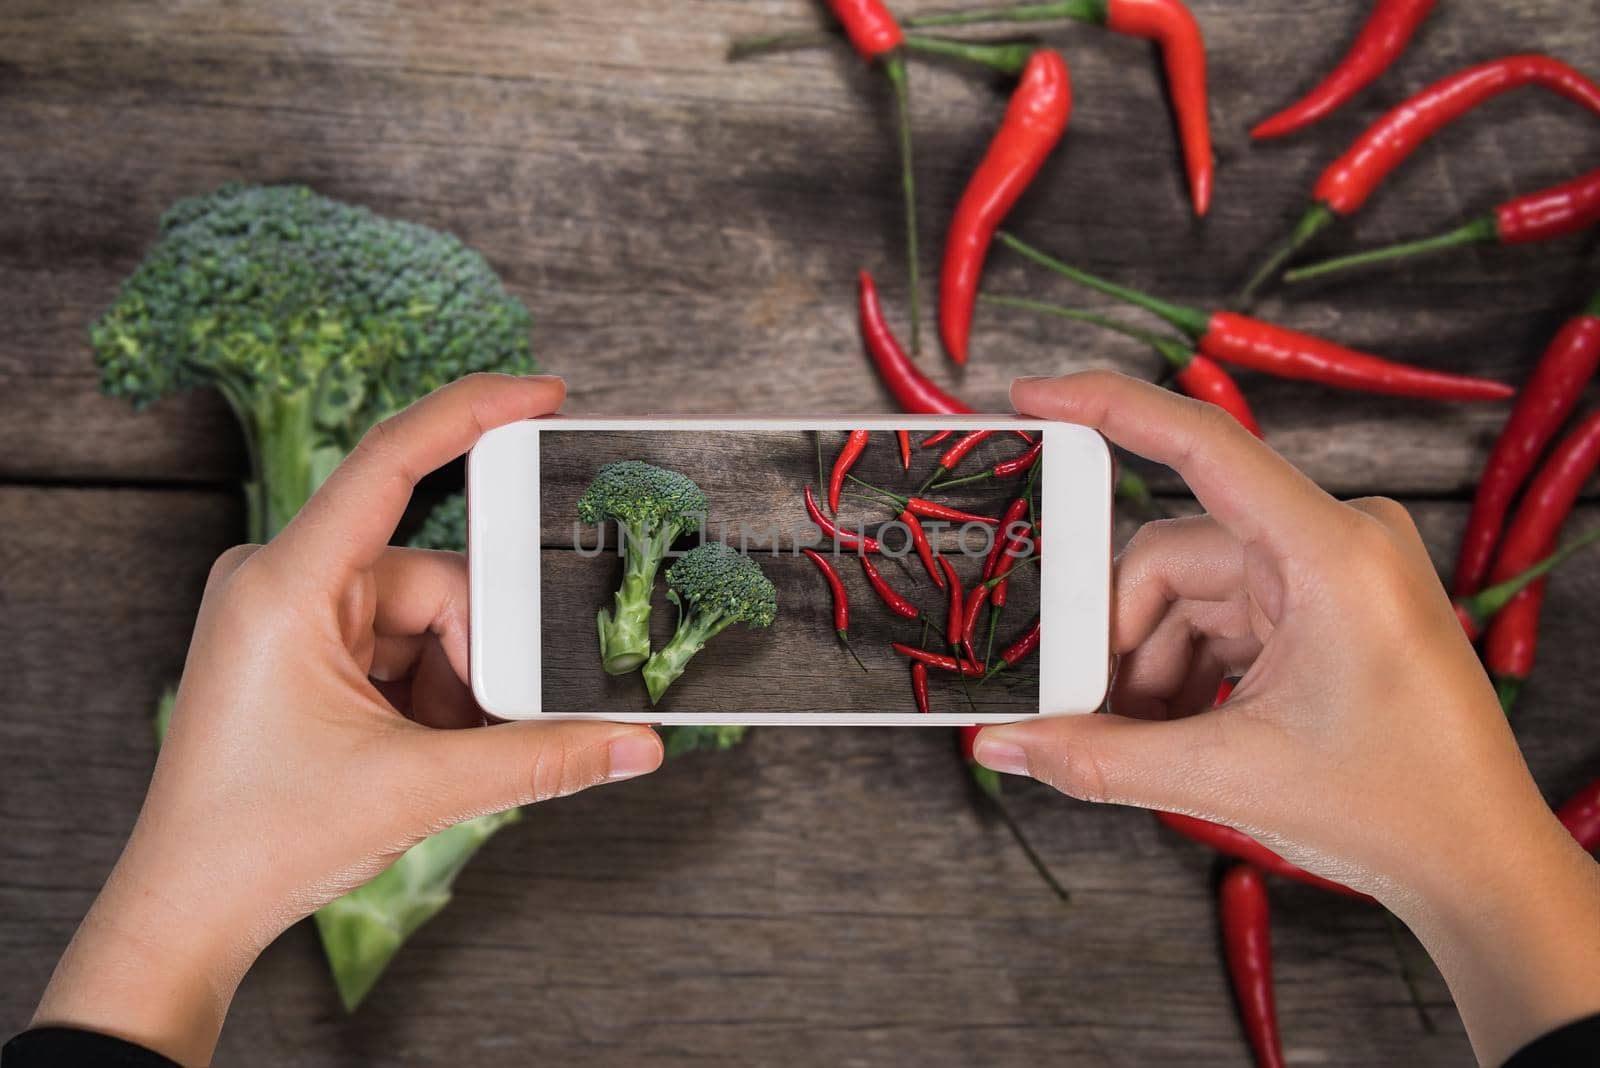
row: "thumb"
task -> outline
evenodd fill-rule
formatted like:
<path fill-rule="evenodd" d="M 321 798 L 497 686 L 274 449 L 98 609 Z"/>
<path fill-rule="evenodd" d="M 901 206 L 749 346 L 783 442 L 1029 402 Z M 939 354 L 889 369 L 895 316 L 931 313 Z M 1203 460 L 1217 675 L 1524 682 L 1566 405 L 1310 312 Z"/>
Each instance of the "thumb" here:
<path fill-rule="evenodd" d="M 1233 769 L 1244 764 L 1238 748 L 1238 719 L 1210 711 L 1173 721 L 1138 720 L 1111 714 L 1060 715 L 985 728 L 974 742 L 974 759 L 987 768 L 1007 774 L 1028 775 L 1080 800 L 1221 815 L 1217 810 L 1232 793 Z"/>
<path fill-rule="evenodd" d="M 443 821 L 453 822 L 522 805 L 569 795 L 596 785 L 635 777 L 656 770 L 663 758 L 662 742 L 648 726 L 586 721 L 553 722 L 513 722 L 460 730 L 428 730 L 415 736 L 435 804 L 433 814 Z"/>

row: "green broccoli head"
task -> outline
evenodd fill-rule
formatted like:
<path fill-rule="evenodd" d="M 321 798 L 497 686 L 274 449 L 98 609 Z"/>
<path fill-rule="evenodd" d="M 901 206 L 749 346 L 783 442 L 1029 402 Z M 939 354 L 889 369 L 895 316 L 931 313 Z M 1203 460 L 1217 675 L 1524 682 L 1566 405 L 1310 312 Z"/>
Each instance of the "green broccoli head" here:
<path fill-rule="evenodd" d="M 464 494 L 455 494 L 439 502 L 427 515 L 422 525 L 406 544 L 413 548 L 417 548 L 465 553 L 467 536 L 466 502 Z"/>
<path fill-rule="evenodd" d="M 707 543 L 683 555 L 667 570 L 668 599 L 681 609 L 676 631 L 669 643 L 651 656 L 643 671 L 652 704 L 657 703 L 669 686 L 683 673 L 690 659 L 700 651 L 709 640 L 736 622 L 756 629 L 771 626 L 777 611 L 776 589 L 753 558 L 723 543 Z"/>
<path fill-rule="evenodd" d="M 177 203 L 161 218 L 159 240 L 121 287 L 115 303 L 89 330 L 104 392 L 144 406 L 171 392 L 204 384 L 218 387 L 241 420 L 255 469 L 250 495 L 253 537 L 263 541 L 281 528 L 370 426 L 444 383 L 478 370 L 531 373 L 530 314 L 481 256 L 452 236 L 324 197 L 303 186 L 231 186 Z"/>
<path fill-rule="evenodd" d="M 650 654 L 649 625 L 651 595 L 659 565 L 675 539 L 699 526 L 709 506 L 700 487 L 686 475 L 637 460 L 623 460 L 604 465 L 577 502 L 578 518 L 594 525 L 613 519 L 619 526 L 619 548 L 624 560 L 623 579 L 614 596 L 614 611 L 598 610 L 597 627 L 603 668 L 610 674 L 622 674 L 641 666 Z"/>

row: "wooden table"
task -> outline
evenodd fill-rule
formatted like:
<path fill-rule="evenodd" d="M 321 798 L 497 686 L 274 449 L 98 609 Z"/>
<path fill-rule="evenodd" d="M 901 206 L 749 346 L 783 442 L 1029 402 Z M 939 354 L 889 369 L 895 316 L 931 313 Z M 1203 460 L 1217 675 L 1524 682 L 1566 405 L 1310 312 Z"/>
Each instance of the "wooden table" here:
<path fill-rule="evenodd" d="M 0 1029 L 18 1029 L 131 826 L 152 763 L 151 704 L 178 671 L 207 563 L 241 533 L 242 445 L 214 395 L 174 398 L 141 415 L 98 395 L 83 332 L 140 256 L 165 205 L 228 180 L 309 182 L 324 192 L 454 231 L 480 248 L 536 311 L 538 353 L 568 379 L 578 413 L 886 410 L 853 326 L 854 270 L 875 269 L 898 319 L 904 306 L 889 98 L 883 80 L 840 49 L 725 65 L 729 36 L 817 23 L 803 1 L 564 5 L 548 2 L 158 4 L 100 0 L 9 0 L 0 13 L 0 633 L 7 684 L 1 688 Z M 459 882 L 457 902 L 415 938 L 354 1019 L 340 1013 L 310 926 L 296 927 L 270 949 L 243 985 L 218 1058 L 224 1064 L 1084 1064 L 1246 1064 L 1216 950 L 1209 856 L 1134 811 L 1092 809 L 1027 784 L 1008 784 L 1009 804 L 1076 897 L 1063 909 L 972 794 L 946 731 L 769 729 L 728 755 L 687 757 L 648 780 L 540 807 L 488 845 Z M 1157 70 L 1147 46 L 1082 27 L 1061 32 L 1078 96 L 1072 131 L 1010 224 L 1043 247 L 1177 299 L 1214 304 L 1295 214 L 1318 168 L 1387 103 L 1466 62 L 1537 47 L 1600 71 L 1600 10 L 1531 0 L 1444 4 L 1401 67 L 1353 107 L 1306 135 L 1257 149 L 1244 128 L 1315 80 L 1356 30 L 1367 4 L 1197 0 L 1211 44 L 1220 182 L 1212 218 L 1191 222 Z M 1576 238 L 1549 247 L 1482 251 L 1266 302 L 1266 314 L 1410 361 L 1520 380 L 1553 330 L 1597 285 L 1592 242 Z M 1436 973 L 1420 964 L 1441 1034 L 1419 1031 L 1380 914 L 1292 886 L 1274 887 L 1278 998 L 1293 1063 L 1461 1065 L 1469 1050 Z M 1452 559 L 1469 489 L 1504 409 L 1377 400 L 1245 377 L 1270 440 L 1337 494 L 1390 493 L 1410 503 L 1442 568 Z M 1600 132 L 1572 106 L 1531 90 L 1503 99 L 1439 137 L 1386 186 L 1344 240 L 1369 243 L 1425 232 L 1594 165 Z M 1589 668 L 1600 614 L 1600 558 L 1573 563 L 1548 601 L 1541 668 L 1517 713 L 1516 727 L 1541 785 L 1559 797 L 1600 768 Z M 913 75 L 925 241 L 935 240 L 1005 104 L 1000 85 L 919 63 Z M 1095 365 L 1156 372 L 1139 348 L 1064 325 L 982 310 L 964 375 L 930 357 L 939 377 L 984 408 L 1001 409 L 1009 377 Z M 1095 303 L 997 253 L 986 287 Z"/>

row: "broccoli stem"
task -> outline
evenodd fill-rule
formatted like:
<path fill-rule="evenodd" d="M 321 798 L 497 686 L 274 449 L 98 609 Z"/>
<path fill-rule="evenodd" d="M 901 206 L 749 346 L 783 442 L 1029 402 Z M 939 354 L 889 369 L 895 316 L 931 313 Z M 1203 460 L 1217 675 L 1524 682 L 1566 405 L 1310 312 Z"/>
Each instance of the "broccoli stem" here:
<path fill-rule="evenodd" d="M 658 570 L 674 532 L 669 524 L 648 532 L 635 533 L 624 527 L 619 528 L 620 545 L 625 561 L 623 578 L 614 596 L 614 612 L 600 609 L 597 616 L 597 628 L 603 668 L 608 674 L 621 675 L 636 669 L 647 661 L 651 653 L 649 627 L 652 595 Z"/>
<path fill-rule="evenodd" d="M 667 644 L 650 656 L 642 671 L 652 705 L 656 704 L 669 687 L 681 676 L 690 660 L 703 649 L 706 643 L 734 622 L 734 618 L 725 614 L 690 613 L 683 616 L 673 637 Z"/>

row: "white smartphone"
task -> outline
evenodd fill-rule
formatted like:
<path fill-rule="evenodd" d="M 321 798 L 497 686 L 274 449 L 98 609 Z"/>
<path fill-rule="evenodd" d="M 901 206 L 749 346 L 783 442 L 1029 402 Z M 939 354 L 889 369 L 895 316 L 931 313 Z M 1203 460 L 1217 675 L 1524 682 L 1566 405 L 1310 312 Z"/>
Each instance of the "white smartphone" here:
<path fill-rule="evenodd" d="M 598 719 L 678 725 L 946 725 L 1008 722 L 1040 714 L 1084 713 L 1099 708 L 1107 688 L 1113 474 L 1109 447 L 1096 432 L 1068 424 L 979 416 L 847 418 L 538 419 L 486 433 L 468 457 L 471 682 L 480 706 L 499 719 Z M 952 573 L 962 588 L 962 626 L 950 628 Z M 926 713 L 913 687 L 913 662 L 927 669 Z M 828 569 L 837 574 L 848 601 L 848 619 L 840 616 Z M 833 486 L 841 458 L 864 439 L 864 449 Z M 949 450 L 959 443 L 971 449 L 957 461 Z"/>

